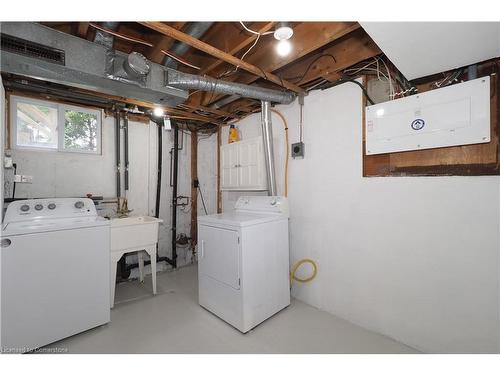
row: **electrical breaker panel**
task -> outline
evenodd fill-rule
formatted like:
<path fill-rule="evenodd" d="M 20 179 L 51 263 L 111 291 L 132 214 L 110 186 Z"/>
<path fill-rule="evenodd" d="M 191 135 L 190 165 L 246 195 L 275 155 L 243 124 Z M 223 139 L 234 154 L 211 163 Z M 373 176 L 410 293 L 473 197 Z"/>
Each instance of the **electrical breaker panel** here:
<path fill-rule="evenodd" d="M 366 139 L 366 155 L 454 146 L 490 142 L 490 77 L 484 77 L 431 91 L 366 107 L 365 138 Z"/>

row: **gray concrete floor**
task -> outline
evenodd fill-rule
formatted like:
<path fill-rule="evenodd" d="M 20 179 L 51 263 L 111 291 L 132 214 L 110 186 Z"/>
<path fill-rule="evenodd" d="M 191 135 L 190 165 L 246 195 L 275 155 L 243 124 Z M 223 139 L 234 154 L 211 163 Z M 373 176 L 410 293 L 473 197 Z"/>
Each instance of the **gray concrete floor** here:
<path fill-rule="evenodd" d="M 294 299 L 290 306 L 261 324 L 246 334 L 241 333 L 214 315 L 199 306 L 197 302 L 197 267 L 191 266 L 175 271 L 157 273 L 158 294 L 152 297 L 150 276 L 146 277 L 145 282 L 131 281 L 117 285 L 115 306 L 111 313 L 111 323 L 65 339 L 51 345 L 48 347 L 67 348 L 69 353 L 415 353 L 415 350 L 384 336 L 367 330 Z"/>

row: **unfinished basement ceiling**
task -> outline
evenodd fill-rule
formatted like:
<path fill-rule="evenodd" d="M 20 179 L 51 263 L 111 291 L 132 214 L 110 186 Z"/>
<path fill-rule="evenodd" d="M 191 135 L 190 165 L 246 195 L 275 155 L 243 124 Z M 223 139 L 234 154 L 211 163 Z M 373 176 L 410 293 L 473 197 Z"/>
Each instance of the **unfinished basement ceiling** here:
<path fill-rule="evenodd" d="M 292 52 L 285 57 L 279 56 L 275 50 L 277 42 L 271 33 L 261 35 L 257 41 L 257 35 L 246 30 L 240 22 L 215 22 L 211 23 L 177 22 L 151 22 L 145 23 L 121 22 L 115 31 L 123 37 L 114 37 L 114 48 L 125 53 L 139 52 L 155 63 L 162 64 L 169 60 L 178 70 L 193 74 L 205 75 L 233 82 L 253 85 L 280 90 L 289 90 L 297 94 L 306 93 L 309 88 L 319 84 L 339 80 L 344 69 L 380 54 L 379 48 L 357 22 L 293 22 Z M 261 108 L 258 100 L 208 92 L 192 91 L 187 100 L 175 109 L 188 116 L 195 115 L 212 123 L 221 123 L 241 118 Z M 186 35 L 196 30 L 193 36 L 210 46 L 231 56 L 242 60 L 253 67 L 249 69 L 244 65 L 231 64 L 197 48 L 179 48 L 180 41 L 173 37 L 166 35 L 161 28 L 165 25 Z M 47 26 L 92 41 L 97 30 L 93 22 L 42 22 Z M 272 32 L 276 26 L 277 22 L 245 22 L 246 27 L 260 33 Z M 177 61 L 173 61 L 169 54 L 178 57 Z"/>

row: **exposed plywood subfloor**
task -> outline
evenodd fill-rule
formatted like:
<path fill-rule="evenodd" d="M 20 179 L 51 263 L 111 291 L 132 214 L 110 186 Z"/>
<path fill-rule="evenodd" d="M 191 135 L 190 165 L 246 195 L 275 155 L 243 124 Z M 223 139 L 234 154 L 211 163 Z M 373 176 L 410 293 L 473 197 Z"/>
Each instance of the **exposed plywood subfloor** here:
<path fill-rule="evenodd" d="M 158 296 L 150 296 L 151 284 L 150 276 L 146 277 L 144 284 L 135 281 L 119 284 L 116 291 L 116 303 L 111 315 L 111 323 L 52 344 L 50 347 L 67 348 L 69 353 L 416 353 L 416 351 L 387 337 L 369 331 L 296 300 L 289 307 L 267 320 L 250 332 L 244 335 L 197 304 L 197 270 L 194 265 L 172 272 L 158 273 Z"/>

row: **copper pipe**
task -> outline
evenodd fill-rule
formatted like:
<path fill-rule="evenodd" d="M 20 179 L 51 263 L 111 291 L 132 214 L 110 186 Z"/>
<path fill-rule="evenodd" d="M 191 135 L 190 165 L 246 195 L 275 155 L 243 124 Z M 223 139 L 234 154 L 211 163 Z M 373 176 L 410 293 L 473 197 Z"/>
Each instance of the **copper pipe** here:
<path fill-rule="evenodd" d="M 189 67 L 193 68 L 197 70 L 201 70 L 201 68 L 190 63 L 178 56 L 168 51 L 166 51 L 162 49 L 161 52 L 167 56 Z"/>
<path fill-rule="evenodd" d="M 129 36 L 124 35 L 109 29 L 103 27 L 97 24 L 93 23 L 88 24 L 94 28 L 107 33 L 116 37 L 129 41 L 145 45 L 153 48 L 153 44 L 149 42 L 136 38 Z"/>

